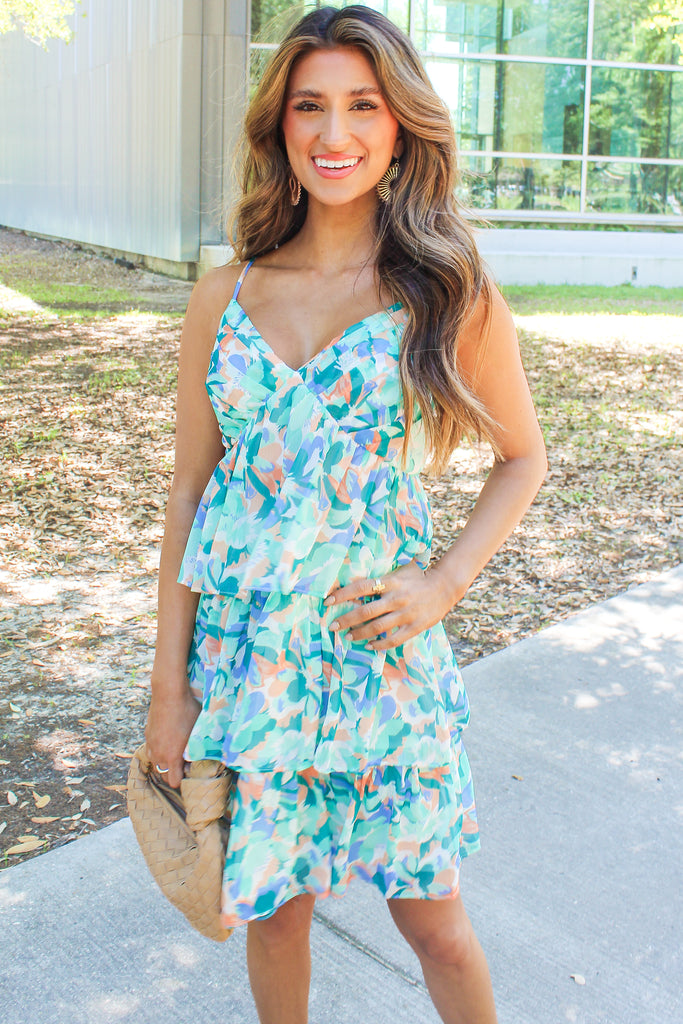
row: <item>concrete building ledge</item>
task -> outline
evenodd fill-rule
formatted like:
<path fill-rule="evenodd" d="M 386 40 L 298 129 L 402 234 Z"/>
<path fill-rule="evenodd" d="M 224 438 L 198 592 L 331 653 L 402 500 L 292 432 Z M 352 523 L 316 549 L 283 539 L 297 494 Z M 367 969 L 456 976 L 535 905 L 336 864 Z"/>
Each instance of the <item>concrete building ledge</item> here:
<path fill-rule="evenodd" d="M 679 233 L 632 231 L 577 231 L 493 228 L 476 233 L 479 247 L 496 278 L 503 285 L 547 284 L 602 285 L 611 286 L 625 284 L 640 286 L 683 287 L 683 236 Z"/>

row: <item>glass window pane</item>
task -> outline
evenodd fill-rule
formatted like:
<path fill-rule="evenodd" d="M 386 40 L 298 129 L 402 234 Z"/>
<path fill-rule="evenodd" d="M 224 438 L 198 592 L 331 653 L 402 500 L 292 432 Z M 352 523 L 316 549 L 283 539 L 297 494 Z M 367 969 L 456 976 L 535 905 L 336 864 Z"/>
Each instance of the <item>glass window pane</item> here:
<path fill-rule="evenodd" d="M 297 0 L 252 0 L 251 7 L 251 39 L 263 42 L 278 42 L 286 33 L 291 25 L 296 21 L 297 14 L 302 17 L 306 9 L 305 4 Z"/>
<path fill-rule="evenodd" d="M 587 211 L 603 212 L 667 215 L 681 216 L 683 225 L 683 166 L 621 163 L 596 163 L 588 165 L 587 194 Z"/>
<path fill-rule="evenodd" d="M 402 30 L 407 33 L 409 29 L 409 0 L 370 0 L 370 2 L 365 2 L 360 5 L 371 8 L 383 14 Z M 332 4 L 332 6 L 339 6 L 346 7 L 358 2 L 358 0 L 343 0 L 342 4 L 338 2 Z"/>
<path fill-rule="evenodd" d="M 588 0 L 414 0 L 414 37 L 417 47 L 425 51 L 463 53 L 489 53 L 586 58 L 587 49 L 587 28 Z"/>
<path fill-rule="evenodd" d="M 591 155 L 626 156 L 683 159 L 683 75 L 675 72 L 600 68 L 594 68 L 592 81 L 589 150 Z"/>
<path fill-rule="evenodd" d="M 251 9 L 251 34 L 252 40 L 272 42 L 279 42 L 293 23 L 312 9 L 312 4 L 298 0 L 252 0 Z M 371 0 L 360 5 L 377 10 L 395 23 L 398 27 L 407 33 L 409 26 L 409 0 Z M 337 2 L 331 5 L 344 7 L 349 6 L 357 0 L 345 0 L 341 3 Z M 324 6 L 321 2 L 316 6 Z"/>
<path fill-rule="evenodd" d="M 471 156 L 463 156 L 461 163 L 464 179 L 459 193 L 465 203 L 476 208 L 485 209 L 566 212 L 577 212 L 580 207 L 580 165 L 578 161 L 555 161 L 525 160 Z"/>
<path fill-rule="evenodd" d="M 568 65 L 508 64 L 502 62 L 442 60 L 426 62 L 427 71 L 436 90 L 446 102 L 453 115 L 459 147 L 466 150 L 502 151 L 573 154 L 581 153 L 585 69 Z"/>
<path fill-rule="evenodd" d="M 630 62 L 666 64 L 683 64 L 683 18 L 679 4 L 664 3 L 660 0 L 630 0 L 626 3 L 621 0 L 595 0 L 595 16 L 593 54 L 596 59 Z"/>

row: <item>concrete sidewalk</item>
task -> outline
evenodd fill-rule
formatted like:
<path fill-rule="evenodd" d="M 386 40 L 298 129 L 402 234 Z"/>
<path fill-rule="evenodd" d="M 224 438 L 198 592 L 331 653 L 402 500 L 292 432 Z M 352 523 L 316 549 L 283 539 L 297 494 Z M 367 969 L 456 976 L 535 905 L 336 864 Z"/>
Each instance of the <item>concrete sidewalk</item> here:
<path fill-rule="evenodd" d="M 683 775 L 680 710 L 683 675 L 683 566 L 469 667 L 465 673 L 474 713 L 467 740 L 477 790 L 484 850 L 462 867 L 463 896 L 490 961 L 501 1024 L 679 1024 L 683 1019 L 681 944 L 681 783 Z M 0 963 L 0 1023 L 5 1024 L 255 1024 L 244 960 L 244 931 L 220 947 L 196 935 L 158 893 L 138 853 L 127 819 L 78 841 L 0 873 L 2 956 Z M 357 883 L 343 900 L 318 901 L 314 930 L 311 1024 L 436 1024 L 437 1018 L 426 995 L 416 959 L 395 933 L 381 899 L 368 887 Z"/>

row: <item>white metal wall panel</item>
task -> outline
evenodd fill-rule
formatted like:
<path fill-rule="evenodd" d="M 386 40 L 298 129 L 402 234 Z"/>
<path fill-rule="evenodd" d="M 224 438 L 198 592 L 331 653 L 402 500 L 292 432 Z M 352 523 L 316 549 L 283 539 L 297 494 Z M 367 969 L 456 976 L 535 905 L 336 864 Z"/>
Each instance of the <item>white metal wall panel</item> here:
<path fill-rule="evenodd" d="M 200 186 L 202 147 L 203 0 L 83 0 L 73 21 L 75 33 L 72 43 L 51 42 L 47 53 L 16 32 L 0 37 L 0 223 L 122 250 L 181 262 L 198 259 L 200 240 Z M 216 193 L 225 170 L 215 145 L 210 152 L 216 163 L 208 193 Z M 214 46 L 211 73 L 222 78 L 223 48 Z M 245 33 L 247 0 L 218 0 L 227 8 L 243 7 Z M 214 94 L 211 100 L 219 110 L 222 100 Z M 216 0 L 207 0 L 215 17 Z M 246 38 L 241 39 L 242 51 L 246 52 Z"/>

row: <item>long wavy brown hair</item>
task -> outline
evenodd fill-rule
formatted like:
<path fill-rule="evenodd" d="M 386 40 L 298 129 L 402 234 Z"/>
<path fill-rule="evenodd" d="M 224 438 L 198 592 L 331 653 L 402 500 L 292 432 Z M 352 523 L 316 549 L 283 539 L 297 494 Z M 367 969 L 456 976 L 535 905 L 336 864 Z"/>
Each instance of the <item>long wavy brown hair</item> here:
<path fill-rule="evenodd" d="M 490 309 L 490 287 L 472 235 L 456 197 L 457 169 L 455 136 L 448 109 L 434 91 L 412 42 L 384 16 L 366 7 L 355 5 L 340 9 L 325 6 L 306 15 L 292 29 L 269 61 L 244 120 L 243 195 L 235 209 L 232 242 L 238 260 L 250 260 L 269 252 L 294 236 L 304 223 L 308 206 L 305 190 L 299 205 L 292 207 L 288 185 L 289 167 L 281 126 L 289 76 L 296 61 L 313 50 L 351 46 L 363 52 L 370 63 L 387 104 L 400 125 L 403 147 L 399 171 L 389 203 L 378 203 L 376 230 L 376 272 L 383 291 L 402 304 L 408 314 L 402 338 L 399 365 L 405 412 L 405 456 L 418 403 L 434 472 L 441 472 L 463 435 L 491 438 L 496 425 L 458 372 L 457 357 L 459 338 L 481 295 Z"/>

